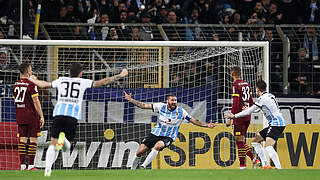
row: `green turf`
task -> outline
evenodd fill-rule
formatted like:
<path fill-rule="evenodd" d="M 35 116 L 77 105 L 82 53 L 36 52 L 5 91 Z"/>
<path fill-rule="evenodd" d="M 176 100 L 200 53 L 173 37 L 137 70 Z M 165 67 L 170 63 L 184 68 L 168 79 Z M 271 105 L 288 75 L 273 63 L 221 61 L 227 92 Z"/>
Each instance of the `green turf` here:
<path fill-rule="evenodd" d="M 46 179 L 51 180 L 100 180 L 104 179 L 113 180 L 179 180 L 247 180 L 320 180 L 320 170 L 292 170 L 255 170 L 251 169 L 245 170 L 204 170 L 185 169 L 181 170 L 57 170 L 53 171 L 51 177 L 43 177 L 43 171 L 0 171 L 0 180 L 44 180 Z"/>

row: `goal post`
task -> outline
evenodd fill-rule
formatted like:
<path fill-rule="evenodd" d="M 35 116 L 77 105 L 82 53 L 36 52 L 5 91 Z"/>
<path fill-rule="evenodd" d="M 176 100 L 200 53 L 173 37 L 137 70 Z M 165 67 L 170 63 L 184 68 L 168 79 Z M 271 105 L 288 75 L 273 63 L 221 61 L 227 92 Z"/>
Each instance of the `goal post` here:
<path fill-rule="evenodd" d="M 255 47 L 259 47 L 263 48 L 263 67 L 264 69 L 263 78 L 269 86 L 269 76 L 268 78 L 269 72 L 269 41 L 245 41 L 247 42 L 241 41 L 95 41 L 73 40 L 11 40 L 5 39 L 0 41 L 0 45 L 4 46 L 22 44 L 20 45 L 29 46 L 35 45 L 38 46 L 62 46 L 60 47 L 67 46 L 89 46 L 112 47 L 127 47 L 125 46 L 134 47 L 141 47 L 145 46 L 152 47 L 192 47 L 190 46 L 199 47 Z"/>
<path fill-rule="evenodd" d="M 166 94 L 175 94 L 178 99 L 178 105 L 182 107 L 190 114 L 201 121 L 208 122 L 212 120 L 221 124 L 212 130 L 195 126 L 185 121 L 182 125 L 176 141 L 168 148 L 161 152 L 148 168 L 158 169 L 177 168 L 235 168 L 239 166 L 232 129 L 224 126 L 223 111 L 230 110 L 232 102 L 231 92 L 232 79 L 230 75 L 231 68 L 239 65 L 243 73 L 243 79 L 249 82 L 255 96 L 254 87 L 255 83 L 260 77 L 269 84 L 269 42 L 187 41 L 89 41 L 67 40 L 0 40 L 0 47 L 9 47 L 16 57 L 22 56 L 23 61 L 33 61 L 33 71 L 39 79 L 51 81 L 60 76 L 66 76 L 69 65 L 73 62 L 80 62 L 84 67 L 83 77 L 96 80 L 119 73 L 121 69 L 126 68 L 130 71 L 126 78 L 105 87 L 88 89 L 85 94 L 82 109 L 82 118 L 79 122 L 76 140 L 72 151 L 59 154 L 57 161 L 54 165 L 54 169 L 126 169 L 130 168 L 136 150 L 144 137 L 149 133 L 157 119 L 156 114 L 149 110 L 142 110 L 127 102 L 123 97 L 123 89 L 132 94 L 134 99 L 147 103 L 165 102 Z M 12 95 L 12 85 L 18 78 L 18 64 L 9 57 L 6 62 L 8 68 L 0 69 L 1 82 L 0 105 L 0 153 L 0 169 L 17 169 L 19 160 L 17 152 L 17 139 L 14 135 L 17 130 Z M 44 158 L 50 136 L 50 125 L 52 121 L 52 111 L 56 101 L 56 93 L 55 89 L 40 90 L 40 98 L 45 117 L 46 124 L 39 139 L 36 158 L 36 165 L 39 169 L 44 167 Z M 262 126 L 262 115 L 254 114 L 247 138 L 248 141 Z"/>

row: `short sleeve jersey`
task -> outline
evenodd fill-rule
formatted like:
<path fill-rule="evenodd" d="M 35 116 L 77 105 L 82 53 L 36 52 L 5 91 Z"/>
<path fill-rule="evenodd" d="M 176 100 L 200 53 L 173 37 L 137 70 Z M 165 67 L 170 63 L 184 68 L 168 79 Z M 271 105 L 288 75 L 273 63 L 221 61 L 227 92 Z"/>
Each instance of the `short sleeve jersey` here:
<path fill-rule="evenodd" d="M 247 81 L 241 80 L 237 80 L 233 83 L 232 88 L 232 99 L 233 97 L 232 112 L 234 114 L 236 114 L 242 111 L 244 106 L 245 106 L 249 107 L 253 105 L 252 91 Z M 251 120 L 251 116 L 250 115 L 248 116 L 237 119 L 235 119 L 234 124 L 236 125 L 244 121 L 249 121 Z"/>
<path fill-rule="evenodd" d="M 84 93 L 87 88 L 91 88 L 93 84 L 93 81 L 88 79 L 78 78 L 65 77 L 61 77 L 52 82 L 52 86 L 53 88 L 57 88 L 58 92 L 57 97 L 57 103 L 54 108 L 53 117 L 58 116 L 67 116 L 75 118 L 79 120 L 81 119 L 81 109 L 83 98 Z"/>
<path fill-rule="evenodd" d="M 163 103 L 154 103 L 156 104 L 152 104 L 153 111 L 157 113 L 158 113 L 158 118 L 157 123 L 152 130 L 151 133 L 157 136 L 164 136 L 172 138 L 174 142 L 175 141 L 177 137 L 179 130 L 179 128 L 184 119 L 188 120 L 186 121 L 190 121 L 192 117 L 181 107 L 177 106 L 175 110 L 171 111 L 168 109 L 167 104 Z"/>
<path fill-rule="evenodd" d="M 14 105 L 15 103 L 16 119 L 18 124 L 28 124 L 35 120 L 39 120 L 39 116 L 35 108 L 32 98 L 38 96 L 38 90 L 37 86 L 26 78 L 21 78 L 21 79 L 17 81 L 14 85 L 13 89 Z"/>
<path fill-rule="evenodd" d="M 270 93 L 264 93 L 263 95 L 259 97 L 255 103 L 256 107 L 257 106 L 263 111 L 264 115 L 268 121 L 269 126 L 286 126 L 286 123 L 283 117 L 282 113 L 280 113 L 280 110 L 276 99 L 274 95 Z"/>

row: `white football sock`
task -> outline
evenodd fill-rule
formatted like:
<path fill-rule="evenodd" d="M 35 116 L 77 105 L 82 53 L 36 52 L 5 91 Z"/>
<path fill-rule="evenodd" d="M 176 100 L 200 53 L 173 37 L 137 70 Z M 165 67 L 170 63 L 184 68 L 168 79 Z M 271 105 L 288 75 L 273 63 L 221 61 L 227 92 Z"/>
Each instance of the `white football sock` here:
<path fill-rule="evenodd" d="M 64 141 L 64 146 L 62 147 L 62 151 L 65 152 L 68 150 L 70 150 L 71 144 L 67 138 L 65 138 Z"/>
<path fill-rule="evenodd" d="M 269 156 L 273 162 L 276 168 L 278 169 L 282 169 L 281 166 L 279 158 L 277 153 L 274 149 L 273 146 L 267 146 L 266 148 L 266 152 L 267 151 Z"/>
<path fill-rule="evenodd" d="M 57 152 L 55 146 L 51 145 L 50 144 L 46 153 L 46 168 L 44 169 L 49 170 L 51 171 L 52 165 L 55 161 L 58 155 L 58 150 Z"/>
<path fill-rule="evenodd" d="M 153 148 L 151 152 L 150 152 L 142 165 L 144 167 L 148 166 L 157 155 L 159 151 L 158 151 L 154 149 Z"/>
<path fill-rule="evenodd" d="M 141 157 L 137 157 L 136 154 L 131 168 L 132 169 L 136 169 L 137 168 L 139 163 L 141 159 Z"/>
<path fill-rule="evenodd" d="M 26 168 L 26 164 L 21 164 L 21 166 L 20 170 L 25 170 Z"/>
<path fill-rule="evenodd" d="M 269 164 L 269 163 L 266 157 L 265 153 L 261 144 L 256 142 L 253 142 L 251 143 L 254 148 L 255 152 L 257 153 L 260 158 L 262 162 L 262 166 L 265 166 Z"/>

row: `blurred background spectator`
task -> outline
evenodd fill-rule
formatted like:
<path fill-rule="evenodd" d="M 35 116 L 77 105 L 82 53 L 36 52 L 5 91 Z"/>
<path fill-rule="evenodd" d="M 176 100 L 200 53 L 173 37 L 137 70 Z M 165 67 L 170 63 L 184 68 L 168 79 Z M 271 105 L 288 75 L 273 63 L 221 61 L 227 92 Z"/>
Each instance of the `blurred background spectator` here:
<path fill-rule="evenodd" d="M 41 22 L 48 35 L 44 31 L 40 38 L 45 39 L 110 40 L 130 40 L 135 41 L 142 40 L 146 41 L 157 40 L 185 40 L 236 41 L 240 40 L 253 41 L 270 41 L 271 90 L 278 93 L 283 92 L 283 41 L 279 34 L 283 33 L 288 36 L 290 45 L 289 55 L 291 59 L 290 75 L 289 79 L 293 93 L 316 94 L 320 89 L 320 78 L 319 43 L 318 39 L 320 27 L 319 0 L 48 0 L 42 1 Z M 0 39 L 7 38 L 13 39 L 19 37 L 19 11 L 19 0 L 0 0 Z M 27 35 L 32 39 L 33 27 L 30 22 L 34 23 L 38 0 L 23 0 L 24 6 L 24 21 L 23 34 Z M 310 86 L 303 86 L 302 82 L 293 77 L 306 70 L 302 68 L 311 68 L 311 75 L 307 82 Z M 186 85 L 182 73 L 178 73 L 174 79 L 177 84 Z M 189 74 L 195 73 L 195 77 L 203 76 L 198 74 L 202 70 L 194 70 L 191 65 L 186 68 Z M 309 62 L 309 66 L 298 68 L 302 62 Z M 8 54 L 2 53 L 2 60 Z M 173 52 L 179 48 L 171 48 Z M 313 25 L 299 25 L 303 23 Z M 285 24 L 296 24 L 291 26 Z M 279 26 L 283 32 L 279 31 Z"/>
<path fill-rule="evenodd" d="M 313 94 L 313 92 L 311 84 L 312 80 L 311 77 L 312 69 L 312 65 L 308 59 L 306 57 L 306 51 L 303 47 L 298 50 L 298 55 L 292 59 L 291 63 L 290 64 L 289 74 L 290 84 L 291 93 L 294 94 L 302 94 L 309 95 Z"/>

